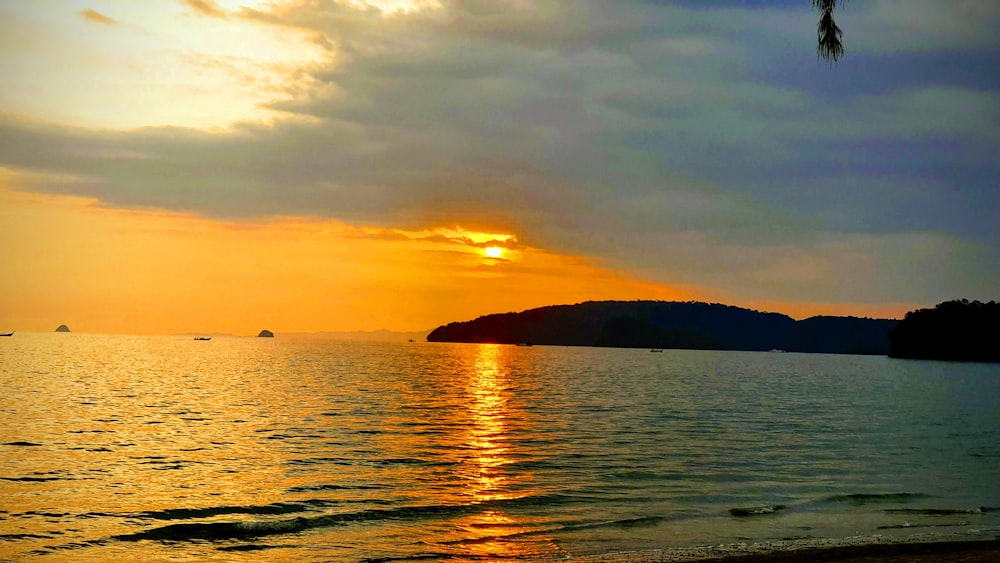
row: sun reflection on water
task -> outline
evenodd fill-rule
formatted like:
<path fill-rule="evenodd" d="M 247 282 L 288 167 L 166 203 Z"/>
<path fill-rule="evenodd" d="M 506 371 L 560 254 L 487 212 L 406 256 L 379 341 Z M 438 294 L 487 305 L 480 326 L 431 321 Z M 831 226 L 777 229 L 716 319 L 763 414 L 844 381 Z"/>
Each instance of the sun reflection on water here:
<path fill-rule="evenodd" d="M 469 383 L 469 391 L 472 399 L 469 406 L 472 424 L 467 446 L 474 455 L 472 465 L 466 475 L 470 478 L 472 494 L 478 502 L 510 498 L 506 485 L 509 478 L 503 467 L 511 462 L 506 424 L 508 416 L 506 390 L 509 385 L 503 347 L 499 345 L 480 345 L 475 360 L 475 368 Z"/>
<path fill-rule="evenodd" d="M 518 458 L 517 427 L 523 429 L 525 414 L 512 398 L 515 383 L 512 365 L 517 361 L 512 356 L 518 352 L 513 347 L 493 344 L 477 346 L 473 367 L 470 371 L 466 389 L 469 428 L 464 445 L 466 453 L 460 475 L 467 483 L 467 493 L 475 503 L 483 504 L 483 510 L 471 513 L 459 521 L 458 525 L 467 539 L 471 536 L 476 539 L 465 544 L 467 554 L 482 560 L 522 559 L 552 555 L 560 551 L 537 525 L 514 516 L 502 507 L 502 502 L 536 495 L 529 485 L 526 472 L 510 469 Z"/>

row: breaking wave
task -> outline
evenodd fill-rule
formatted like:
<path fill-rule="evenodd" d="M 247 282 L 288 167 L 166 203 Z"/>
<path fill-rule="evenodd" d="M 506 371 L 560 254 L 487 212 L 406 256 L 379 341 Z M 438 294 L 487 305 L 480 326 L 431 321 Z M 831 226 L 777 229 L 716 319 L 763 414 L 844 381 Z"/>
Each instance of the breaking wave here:
<path fill-rule="evenodd" d="M 779 505 L 767 505 L 752 507 L 738 507 L 730 508 L 729 512 L 732 516 L 739 517 L 749 517 L 753 516 L 774 514 L 776 512 L 788 508 L 784 505 L 777 504 Z"/>

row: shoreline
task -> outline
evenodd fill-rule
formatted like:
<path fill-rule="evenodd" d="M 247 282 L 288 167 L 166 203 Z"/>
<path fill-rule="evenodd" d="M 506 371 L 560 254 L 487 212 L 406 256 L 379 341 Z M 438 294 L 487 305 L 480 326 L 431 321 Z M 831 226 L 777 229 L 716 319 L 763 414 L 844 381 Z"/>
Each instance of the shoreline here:
<path fill-rule="evenodd" d="M 886 536 L 860 536 L 832 539 L 779 540 L 767 542 L 727 544 L 614 553 L 570 558 L 571 563 L 787 563 L 802 561 L 876 563 L 972 563 L 977 562 L 1000 563 L 1000 530 L 989 529 L 970 533 L 943 535 L 920 535 L 901 538 Z"/>
<path fill-rule="evenodd" d="M 704 560 L 705 563 L 789 563 L 796 561 L 842 562 L 920 563 L 927 562 L 963 563 L 982 562 L 993 563 L 1000 562 L 1000 540 L 975 540 L 862 545 L 858 546 L 811 548 L 754 555 L 740 555 Z"/>

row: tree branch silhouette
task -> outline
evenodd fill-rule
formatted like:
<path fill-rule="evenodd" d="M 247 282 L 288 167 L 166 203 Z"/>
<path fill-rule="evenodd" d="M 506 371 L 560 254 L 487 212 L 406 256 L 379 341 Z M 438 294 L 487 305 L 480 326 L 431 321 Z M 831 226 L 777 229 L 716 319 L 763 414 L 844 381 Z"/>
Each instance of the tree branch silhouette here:
<path fill-rule="evenodd" d="M 820 10 L 821 16 L 817 26 L 818 42 L 818 55 L 834 64 L 845 54 L 842 42 L 842 32 L 834 20 L 833 13 L 838 0 L 813 0 L 813 6 Z"/>

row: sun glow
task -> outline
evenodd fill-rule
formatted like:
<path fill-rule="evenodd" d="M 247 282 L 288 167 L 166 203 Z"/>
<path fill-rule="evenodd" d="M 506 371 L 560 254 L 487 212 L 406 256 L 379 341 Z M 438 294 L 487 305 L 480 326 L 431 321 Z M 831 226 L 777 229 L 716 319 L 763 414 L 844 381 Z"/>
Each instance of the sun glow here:
<path fill-rule="evenodd" d="M 490 247 L 486 247 L 483 251 L 486 256 L 490 258 L 500 258 L 503 254 L 503 248 L 496 246 L 491 246 Z"/>
<path fill-rule="evenodd" d="M 0 221 L 5 233 L 0 242 L 0 324 L 26 331 L 48 331 L 64 322 L 75 331 L 132 334 L 177 334 L 190 332 L 255 334 L 264 326 L 278 332 L 379 330 L 414 331 L 498 311 L 522 310 L 556 303 L 606 299 L 694 299 L 700 295 L 683 286 L 666 286 L 631 279 L 584 256 L 564 255 L 518 243 L 514 235 L 433 227 L 411 231 L 372 225 L 349 225 L 333 220 L 287 217 L 238 221 L 215 220 L 178 212 L 112 208 L 88 197 L 18 192 L 16 186 L 43 183 L 60 189 L 74 180 L 69 176 L 15 172 L 0 167 Z M 486 248 L 500 248 L 500 258 L 490 258 Z M 274 290 L 295 287 L 293 292 Z"/>

